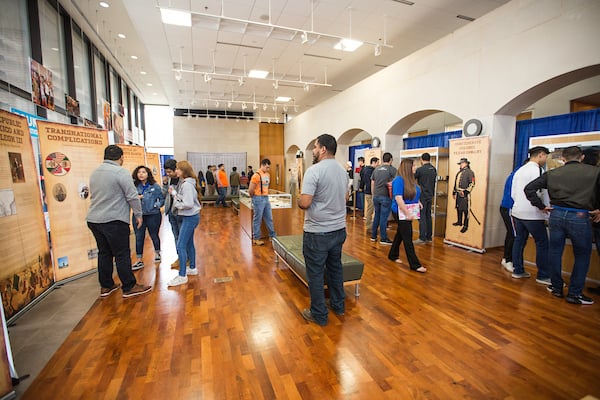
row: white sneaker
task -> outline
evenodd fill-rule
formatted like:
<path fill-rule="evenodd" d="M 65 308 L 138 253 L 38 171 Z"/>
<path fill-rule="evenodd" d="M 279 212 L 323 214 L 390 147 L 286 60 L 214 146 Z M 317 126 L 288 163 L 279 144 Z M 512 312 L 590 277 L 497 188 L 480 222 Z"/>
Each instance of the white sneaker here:
<path fill-rule="evenodd" d="M 185 284 L 189 281 L 188 280 L 187 276 L 183 276 L 177 275 L 177 276 L 168 282 L 167 285 L 169 287 L 176 286 L 180 285 Z"/>
<path fill-rule="evenodd" d="M 186 275 L 198 275 L 198 269 L 196 268 L 186 268 Z"/>
<path fill-rule="evenodd" d="M 514 270 L 513 263 L 511 262 L 505 262 L 507 261 L 503 258 L 501 262 L 503 268 L 509 272 L 513 272 Z"/>

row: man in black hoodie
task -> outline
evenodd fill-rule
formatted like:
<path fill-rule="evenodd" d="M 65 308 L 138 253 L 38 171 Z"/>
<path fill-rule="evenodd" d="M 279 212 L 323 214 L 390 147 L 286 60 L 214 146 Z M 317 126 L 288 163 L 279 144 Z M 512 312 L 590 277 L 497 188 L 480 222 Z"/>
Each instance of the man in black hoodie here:
<path fill-rule="evenodd" d="M 430 154 L 426 152 L 421 155 L 422 166 L 417 169 L 415 173 L 415 177 L 421 189 L 421 193 L 420 202 L 422 203 L 423 207 L 421 211 L 419 222 L 419 238 L 413 243 L 417 244 L 421 244 L 432 241 L 432 217 L 431 213 L 432 201 L 435 194 L 435 184 L 437 176 L 437 169 L 430 163 L 431 158 Z"/>

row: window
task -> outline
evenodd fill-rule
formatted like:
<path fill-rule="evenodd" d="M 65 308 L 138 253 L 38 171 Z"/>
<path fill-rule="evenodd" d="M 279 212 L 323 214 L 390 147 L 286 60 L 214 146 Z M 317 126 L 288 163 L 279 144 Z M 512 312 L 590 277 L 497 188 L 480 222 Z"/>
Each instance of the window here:
<path fill-rule="evenodd" d="M 95 50 L 93 55 L 94 61 L 94 75 L 96 91 L 97 119 L 99 125 L 106 127 L 104 120 L 103 100 L 108 101 L 106 89 L 105 70 L 104 58 Z"/>
<path fill-rule="evenodd" d="M 30 92 L 31 90 L 29 71 L 30 40 L 27 19 L 27 9 L 25 0 L 0 0 L 0 39 L 0 75 L 0 79 L 5 81 L 25 91 Z"/>
<path fill-rule="evenodd" d="M 92 103 L 90 73 L 90 63 L 88 49 L 89 44 L 84 38 L 81 30 L 77 27 L 73 26 L 72 32 L 73 48 L 74 68 L 76 91 L 76 97 L 80 105 L 80 115 L 88 119 L 92 120 Z"/>
<path fill-rule="evenodd" d="M 52 84 L 54 96 L 54 104 L 65 109 L 65 93 L 68 92 L 66 84 L 66 62 L 63 25 L 62 17 L 57 10 L 45 0 L 38 0 L 40 15 L 40 24 L 42 51 L 42 58 L 44 67 L 52 71 Z"/>

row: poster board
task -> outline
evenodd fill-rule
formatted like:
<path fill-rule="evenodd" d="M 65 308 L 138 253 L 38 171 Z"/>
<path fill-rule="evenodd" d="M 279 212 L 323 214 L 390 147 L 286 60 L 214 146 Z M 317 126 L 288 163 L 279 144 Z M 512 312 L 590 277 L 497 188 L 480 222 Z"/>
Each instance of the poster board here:
<path fill-rule="evenodd" d="M 477 137 L 453 139 L 449 140 L 449 165 L 448 198 L 446 227 L 444 243 L 458 246 L 481 253 L 485 252 L 484 244 L 484 236 L 486 216 L 486 206 L 489 162 L 490 142 L 490 136 L 479 136 Z M 468 214 L 468 228 L 464 230 L 464 225 L 459 226 L 455 225 L 458 219 L 455 197 L 452 194 L 460 168 L 458 164 L 461 158 L 467 158 L 470 163 L 470 168 L 475 176 L 475 185 L 470 195 Z"/>
<path fill-rule="evenodd" d="M 97 250 L 94 238 L 88 228 L 85 220 L 90 203 L 89 194 L 89 179 L 92 173 L 103 161 L 105 148 L 108 144 L 107 131 L 73 125 L 69 125 L 44 121 L 37 121 L 44 178 L 46 186 L 47 202 L 53 248 L 55 278 L 59 281 L 90 270 L 96 267 Z"/>
<path fill-rule="evenodd" d="M 162 185 L 161 167 L 160 162 L 160 157 L 158 153 L 145 153 L 146 160 L 145 165 L 150 169 L 156 181 L 160 185 Z"/>
<path fill-rule="evenodd" d="M 43 212 L 39 186 L 39 176 L 36 169 L 33 149 L 27 119 L 21 116 L 0 109 L 0 228 L 3 238 L 0 242 L 0 251 L 2 258 L 0 265 L 0 286 L 5 314 L 7 318 L 11 317 L 51 286 L 54 281 L 51 258 Z"/>
<path fill-rule="evenodd" d="M 146 165 L 145 152 L 143 147 L 139 146 L 119 144 L 117 145 L 123 150 L 124 156 L 122 167 L 128 170 L 131 176 L 136 167 L 142 165 Z"/>

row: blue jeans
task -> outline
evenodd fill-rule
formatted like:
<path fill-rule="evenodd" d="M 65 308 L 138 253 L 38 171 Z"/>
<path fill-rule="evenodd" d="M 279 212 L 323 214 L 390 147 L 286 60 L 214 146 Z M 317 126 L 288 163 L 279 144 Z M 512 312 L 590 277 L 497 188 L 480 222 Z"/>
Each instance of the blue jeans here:
<path fill-rule="evenodd" d="M 423 241 L 432 241 L 432 214 L 431 216 L 432 199 L 425 200 L 421 198 L 421 202 L 423 206 L 421 210 L 419 222 L 419 238 Z"/>
<path fill-rule="evenodd" d="M 179 233 L 179 237 L 177 241 L 176 248 L 179 259 L 179 276 L 186 276 L 186 265 L 188 258 L 190 262 L 190 268 L 196 268 L 196 255 L 194 241 L 194 231 L 200 221 L 200 214 L 189 216 L 178 216 L 178 220 L 180 228 Z"/>
<path fill-rule="evenodd" d="M 343 313 L 345 309 L 344 301 L 345 295 L 343 287 L 342 248 L 346 238 L 346 228 L 336 231 L 324 233 L 315 233 L 303 232 L 303 253 L 305 260 L 309 291 L 311 301 L 310 310 L 312 315 L 319 324 L 324 325 L 328 320 L 328 311 L 325 302 L 324 285 L 326 281 L 329 289 L 331 307 L 338 313 Z"/>
<path fill-rule="evenodd" d="M 176 215 L 174 215 L 171 211 L 168 215 L 168 217 L 171 227 L 174 236 L 175 242 L 177 242 L 179 234 L 179 223 Z"/>
<path fill-rule="evenodd" d="M 268 196 L 252 196 L 253 218 L 253 227 L 252 231 L 254 240 L 260 239 L 261 235 L 261 223 L 263 219 L 269 232 L 269 237 L 275 237 L 276 235 L 274 228 L 273 222 L 272 211 L 269 200 Z"/>
<path fill-rule="evenodd" d="M 110 288 L 114 285 L 113 274 L 113 258 L 116 265 L 117 273 L 122 284 L 123 291 L 127 291 L 134 287 L 136 283 L 136 279 L 132 271 L 131 266 L 130 244 L 129 237 L 130 233 L 129 224 L 121 221 L 113 221 L 106 223 L 87 223 L 88 227 L 92 233 L 96 240 L 98 251 L 98 277 L 101 288 Z"/>
<path fill-rule="evenodd" d="M 574 264 L 572 270 L 568 291 L 568 296 L 579 296 L 582 292 L 589 267 L 592 248 L 592 227 L 588 212 L 579 212 L 560 209 L 555 209 L 550 213 L 549 225 L 550 239 L 549 262 L 552 284 L 553 288 L 558 288 L 562 290 L 563 285 L 562 274 L 562 258 L 566 237 L 570 238 L 572 245 L 574 257 Z"/>
<path fill-rule="evenodd" d="M 222 204 L 223 207 L 227 207 L 226 206 L 225 200 L 227 192 L 227 187 L 218 187 L 217 191 L 218 195 L 217 199 L 215 203 L 215 206 L 219 206 L 217 205 Z"/>
<path fill-rule="evenodd" d="M 386 196 L 373 196 L 373 202 L 375 214 L 374 220 L 373 220 L 371 237 L 376 239 L 377 235 L 377 228 L 379 225 L 380 235 L 380 240 L 385 241 L 389 240 L 387 234 L 386 227 L 387 229 L 387 223 L 391 210 L 391 201 L 392 199 Z"/>
<path fill-rule="evenodd" d="M 143 221 L 141 226 L 138 230 L 135 216 L 133 216 L 133 224 L 136 240 L 136 254 L 138 258 L 142 258 L 146 229 L 147 229 L 155 250 L 160 252 L 160 246 L 159 231 L 162 219 L 161 213 L 144 215 L 143 216 Z"/>
<path fill-rule="evenodd" d="M 513 217 L 515 228 L 515 238 L 513 246 L 512 260 L 515 274 L 519 274 L 524 272 L 523 259 L 523 253 L 529 234 L 534 237 L 536 248 L 536 265 L 538 269 L 537 279 L 546 279 L 550 277 L 548 265 L 548 252 L 549 246 L 547 233 L 544 220 L 524 220 Z"/>

